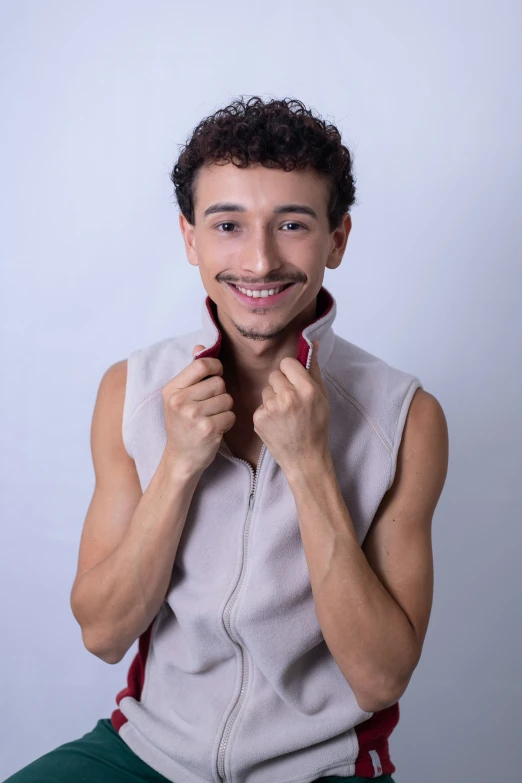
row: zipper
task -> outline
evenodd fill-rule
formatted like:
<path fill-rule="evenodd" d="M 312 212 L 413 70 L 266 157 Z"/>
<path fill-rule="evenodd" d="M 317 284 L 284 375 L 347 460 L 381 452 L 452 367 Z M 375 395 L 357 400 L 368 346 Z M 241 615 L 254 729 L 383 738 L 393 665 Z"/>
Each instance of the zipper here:
<path fill-rule="evenodd" d="M 218 775 L 222 783 L 227 783 L 224 766 L 224 759 L 227 745 L 234 721 L 241 707 L 243 701 L 249 674 L 248 665 L 248 659 L 240 643 L 233 635 L 230 621 L 231 611 L 241 587 L 245 570 L 245 563 L 248 543 L 249 529 L 251 514 L 255 499 L 255 494 L 260 467 L 267 448 L 263 443 L 255 471 L 252 470 L 252 466 L 246 460 L 236 457 L 232 454 L 219 449 L 221 454 L 231 460 L 245 464 L 250 472 L 252 480 L 244 531 L 243 562 L 239 580 L 230 597 L 223 612 L 223 622 L 229 636 L 239 647 L 241 654 L 242 675 L 241 686 L 238 698 L 226 722 L 218 750 L 217 767 Z M 312 350 L 308 350 L 306 369 L 309 370 Z"/>
<path fill-rule="evenodd" d="M 237 462 L 244 463 L 249 469 L 252 480 L 244 531 L 243 559 L 241 572 L 238 582 L 231 595 L 225 607 L 223 614 L 223 622 L 229 636 L 240 647 L 241 655 L 242 675 L 240 692 L 237 701 L 228 718 L 223 732 L 218 751 L 217 768 L 219 777 L 223 783 L 227 783 L 224 767 L 224 757 L 227 744 L 234 721 L 241 707 L 246 689 L 249 674 L 247 657 L 240 642 L 233 636 L 230 619 L 231 611 L 243 582 L 248 541 L 250 520 L 255 498 L 255 494 L 260 466 L 266 451 L 266 444 L 262 445 L 255 472 L 247 461 L 228 453 L 221 452 L 224 456 Z"/>
<path fill-rule="evenodd" d="M 310 343 L 310 340 L 306 338 L 308 343 L 309 343 L 309 348 L 306 361 L 305 368 L 308 372 L 309 371 L 311 363 L 312 357 L 312 351 L 313 353 L 312 347 Z"/>

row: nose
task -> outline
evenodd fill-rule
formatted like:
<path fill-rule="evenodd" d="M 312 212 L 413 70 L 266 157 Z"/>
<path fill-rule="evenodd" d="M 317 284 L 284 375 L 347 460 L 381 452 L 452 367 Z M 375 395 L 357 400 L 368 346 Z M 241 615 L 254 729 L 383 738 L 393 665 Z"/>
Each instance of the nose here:
<path fill-rule="evenodd" d="M 260 226 L 250 232 L 247 240 L 242 249 L 240 267 L 242 273 L 253 278 L 263 281 L 268 276 L 275 271 L 283 267 L 284 263 L 279 255 L 277 244 L 274 239 L 270 230 L 262 226 Z"/>

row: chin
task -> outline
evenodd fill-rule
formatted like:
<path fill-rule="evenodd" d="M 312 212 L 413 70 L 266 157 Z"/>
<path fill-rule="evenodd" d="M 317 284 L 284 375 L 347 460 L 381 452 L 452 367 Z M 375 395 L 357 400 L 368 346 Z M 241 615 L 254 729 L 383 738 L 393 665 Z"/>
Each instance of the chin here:
<path fill-rule="evenodd" d="M 269 323 L 262 325 L 265 327 L 261 329 L 259 324 L 255 322 L 251 324 L 243 323 L 241 324 L 235 321 L 233 321 L 235 327 L 238 333 L 245 338 L 258 341 L 264 341 L 273 339 L 281 335 L 284 331 L 286 324 L 278 323 L 278 319 L 274 319 L 272 318 Z"/>

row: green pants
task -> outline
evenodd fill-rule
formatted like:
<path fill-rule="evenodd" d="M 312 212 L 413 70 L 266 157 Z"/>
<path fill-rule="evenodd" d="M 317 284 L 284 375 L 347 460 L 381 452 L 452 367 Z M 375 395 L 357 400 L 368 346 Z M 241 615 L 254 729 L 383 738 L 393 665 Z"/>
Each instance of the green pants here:
<path fill-rule="evenodd" d="M 8 778 L 4 783 L 81 783 L 126 783 L 131 780 L 140 783 L 168 783 L 168 779 L 153 769 L 139 758 L 117 733 L 109 718 L 99 719 L 94 729 L 78 739 L 64 744 L 35 760 Z M 313 783 L 367 783 L 369 778 L 328 776 L 319 779 Z M 390 775 L 383 775 L 372 779 L 384 783 L 395 783 Z"/>

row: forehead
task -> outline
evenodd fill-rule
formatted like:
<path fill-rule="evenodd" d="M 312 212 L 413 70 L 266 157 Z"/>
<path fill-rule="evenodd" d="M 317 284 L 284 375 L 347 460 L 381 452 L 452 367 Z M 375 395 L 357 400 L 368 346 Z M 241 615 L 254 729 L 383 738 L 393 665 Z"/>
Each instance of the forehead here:
<path fill-rule="evenodd" d="M 201 216 L 206 208 L 214 202 L 225 201 L 240 203 L 247 209 L 270 210 L 277 204 L 298 202 L 309 204 L 320 215 L 326 214 L 326 203 L 328 192 L 328 184 L 326 178 L 311 168 L 289 171 L 276 168 L 271 169 L 259 164 L 253 164 L 243 168 L 239 168 L 230 162 L 223 164 L 212 164 L 204 166 L 197 173 L 194 190 L 194 203 L 196 214 Z"/>

